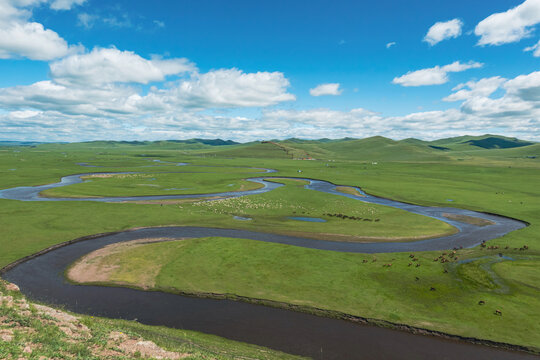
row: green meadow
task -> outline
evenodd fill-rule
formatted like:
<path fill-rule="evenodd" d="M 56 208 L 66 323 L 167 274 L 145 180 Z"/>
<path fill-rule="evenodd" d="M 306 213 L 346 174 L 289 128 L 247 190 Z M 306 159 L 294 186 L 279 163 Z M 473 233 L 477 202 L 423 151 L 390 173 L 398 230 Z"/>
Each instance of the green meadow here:
<path fill-rule="evenodd" d="M 186 143 L 164 142 L 130 143 L 101 142 L 0 147 L 0 189 L 57 182 L 62 176 L 94 172 L 141 172 L 132 176 L 93 177 L 84 183 L 49 190 L 45 195 L 66 197 L 164 195 L 248 190 L 256 186 L 244 179 L 257 176 L 296 177 L 326 180 L 339 185 L 360 187 L 367 193 L 421 205 L 450 206 L 499 214 L 526 221 L 529 226 L 487 243 L 500 249 L 495 251 L 480 247 L 458 251 L 458 260 L 445 263 L 434 261 L 442 252 L 416 253 L 413 266 L 408 254 L 345 254 L 237 239 L 211 238 L 152 244 L 130 250 L 106 261 L 121 263 L 111 282 L 137 286 L 139 277 L 151 263 L 139 261 L 143 252 L 162 265 L 154 280 L 156 288 L 172 292 L 219 293 L 271 300 L 337 311 L 461 335 L 522 345 L 538 351 L 540 347 L 540 279 L 540 146 L 518 140 L 487 135 L 425 142 L 413 139 L 398 141 L 382 138 L 307 141 L 295 139 L 280 142 L 219 145 L 196 142 Z M 302 181 L 276 180 L 286 185 L 267 193 L 212 201 L 202 199 L 145 203 L 51 202 L 24 202 L 0 199 L 0 267 L 52 245 L 86 235 L 144 226 L 185 225 L 233 228 L 342 241 L 404 241 L 450 233 L 456 230 L 443 222 L 398 210 L 304 189 Z M 325 224 L 290 220 L 289 216 L 323 217 Z M 330 217 L 328 213 L 341 213 L 369 220 L 359 221 Z M 278 173 L 266 174 L 254 168 L 275 168 Z M 234 216 L 250 217 L 251 221 L 234 220 Z M 84 163 L 100 167 L 83 167 L 76 163 Z M 189 166 L 175 166 L 179 162 L 187 162 Z M 494 310 L 501 310 L 502 316 L 495 315 Z"/>
<path fill-rule="evenodd" d="M 448 258 L 449 251 L 414 253 L 414 261 L 409 253 L 373 254 L 353 254 L 316 250 L 278 244 L 264 243 L 252 240 L 223 238 L 200 238 L 133 246 L 100 259 L 99 268 L 115 267 L 106 283 L 157 289 L 169 292 L 185 292 L 195 294 L 215 293 L 226 294 L 230 297 L 241 296 L 340 312 L 365 317 L 410 325 L 455 334 L 535 347 L 540 343 L 540 324 L 536 321 L 540 304 L 537 270 L 532 267 L 540 261 L 540 251 L 509 250 L 504 253 L 514 260 L 503 260 L 495 250 L 458 250 L 455 256 L 468 262 L 453 261 L 446 263 L 433 260 L 444 254 Z M 501 309 L 503 316 L 494 315 L 495 309 Z M 147 274 L 156 274 L 150 280 Z M 529 270 L 523 273 L 522 268 Z"/>

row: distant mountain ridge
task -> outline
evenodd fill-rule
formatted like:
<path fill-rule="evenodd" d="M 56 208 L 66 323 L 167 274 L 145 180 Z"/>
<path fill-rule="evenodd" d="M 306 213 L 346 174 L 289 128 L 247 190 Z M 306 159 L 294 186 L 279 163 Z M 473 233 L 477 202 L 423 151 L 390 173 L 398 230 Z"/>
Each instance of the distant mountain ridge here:
<path fill-rule="evenodd" d="M 128 151 L 139 151 L 144 149 L 144 154 L 153 154 L 157 156 L 172 156 L 171 152 L 180 151 L 199 156 L 216 156 L 230 158 L 260 158 L 310 160 L 345 160 L 373 162 L 388 161 L 413 162 L 421 161 L 430 162 L 496 157 L 507 158 L 522 158 L 534 161 L 540 160 L 540 143 L 496 135 L 488 134 L 480 136 L 462 136 L 429 141 L 412 138 L 394 140 L 381 136 L 376 136 L 360 139 L 353 138 L 309 140 L 294 138 L 283 140 L 270 140 L 241 143 L 232 140 L 195 138 L 186 140 L 138 141 L 95 141 L 79 143 L 47 143 L 41 144 L 30 142 L 0 142 L 0 146 L 35 146 L 43 150 L 56 148 L 60 148 L 66 151 L 84 148 L 93 149 L 124 148 Z"/>
<path fill-rule="evenodd" d="M 428 141 L 412 138 L 400 140 L 394 140 L 380 136 L 358 139 L 351 138 L 335 139 L 307 140 L 295 138 L 246 143 L 211 149 L 203 153 L 217 156 L 296 159 L 308 160 L 317 159 L 355 160 L 376 162 L 383 161 L 403 161 L 407 162 L 422 161 L 438 161 L 454 159 L 460 160 L 473 157 L 489 157 L 496 156 L 535 159 L 540 157 L 540 143 L 495 135 L 487 134 L 480 136 L 464 136 Z"/>

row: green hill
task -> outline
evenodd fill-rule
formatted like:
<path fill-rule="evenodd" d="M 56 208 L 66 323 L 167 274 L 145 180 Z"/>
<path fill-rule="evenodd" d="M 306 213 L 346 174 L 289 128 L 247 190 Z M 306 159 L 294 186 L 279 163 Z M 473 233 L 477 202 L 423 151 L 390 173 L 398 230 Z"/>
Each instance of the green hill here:
<path fill-rule="evenodd" d="M 471 150 L 494 149 L 510 148 L 526 146 L 534 144 L 534 142 L 525 141 L 514 138 L 488 134 L 480 136 L 464 136 L 442 139 L 430 142 L 431 145 L 439 146 L 448 148 L 452 150 Z"/>
<path fill-rule="evenodd" d="M 406 142 L 395 141 L 381 136 L 367 138 L 358 140 L 345 140 L 320 144 L 317 146 L 328 156 L 337 159 L 341 159 L 367 161 L 414 161 L 418 160 L 425 161 L 434 161 L 446 158 L 446 154 L 441 154 L 437 151 L 422 144 L 417 144 Z"/>

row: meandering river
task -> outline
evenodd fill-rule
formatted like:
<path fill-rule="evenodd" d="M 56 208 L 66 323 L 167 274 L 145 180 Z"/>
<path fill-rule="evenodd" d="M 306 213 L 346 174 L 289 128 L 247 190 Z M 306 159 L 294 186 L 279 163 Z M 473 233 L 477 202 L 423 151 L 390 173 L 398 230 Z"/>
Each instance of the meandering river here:
<path fill-rule="evenodd" d="M 159 292 L 148 292 L 125 288 L 73 285 L 65 280 L 63 273 L 67 266 L 85 254 L 113 243 L 148 238 L 172 238 L 218 236 L 250 239 L 332 251 L 373 253 L 451 249 L 457 247 L 470 247 L 526 226 L 523 222 L 499 216 L 452 208 L 425 207 L 398 202 L 365 194 L 361 197 L 335 191 L 335 185 L 325 181 L 306 179 L 310 181 L 308 189 L 330 193 L 372 203 L 394 207 L 439 219 L 457 227 L 459 232 L 449 236 L 411 242 L 387 243 L 358 243 L 326 241 L 239 230 L 196 227 L 170 227 L 139 229 L 100 237 L 67 245 L 21 263 L 5 273 L 4 278 L 19 285 L 23 293 L 32 299 L 62 306 L 75 312 L 115 318 L 132 319 L 148 324 L 195 330 L 319 359 L 523 359 L 536 357 L 528 354 L 503 350 L 439 337 L 414 335 L 408 332 L 316 316 L 304 313 L 235 301 L 195 298 Z M 198 195 L 180 195 L 71 199 L 39 197 L 39 193 L 46 189 L 82 182 L 81 176 L 90 174 L 65 176 L 59 183 L 33 187 L 23 187 L 0 190 L 0 198 L 28 201 L 99 201 L 112 202 L 138 200 L 152 200 L 222 196 L 243 196 L 270 191 L 282 185 L 265 181 L 266 176 L 249 179 L 262 184 L 264 188 L 248 191 Z M 472 216 L 490 220 L 494 224 L 481 227 L 448 219 L 442 213 Z"/>

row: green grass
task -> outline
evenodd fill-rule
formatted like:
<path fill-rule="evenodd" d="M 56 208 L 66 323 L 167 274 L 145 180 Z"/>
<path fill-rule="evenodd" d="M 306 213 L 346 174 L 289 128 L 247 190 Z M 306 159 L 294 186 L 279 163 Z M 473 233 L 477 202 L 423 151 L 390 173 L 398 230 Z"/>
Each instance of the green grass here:
<path fill-rule="evenodd" d="M 385 239 L 396 240 L 408 240 L 454 233 L 456 229 L 441 221 L 414 214 L 401 210 L 377 205 L 364 203 L 356 200 L 306 189 L 298 181 L 275 180 L 281 182 L 286 182 L 288 185 L 260 195 L 197 203 L 190 206 L 194 208 L 201 208 L 209 212 L 221 215 L 228 214 L 252 218 L 253 220 L 242 224 L 242 228 L 253 229 L 266 229 L 270 228 L 275 232 L 333 240 L 357 241 L 366 239 L 377 240 Z M 304 222 L 286 219 L 291 216 L 305 216 L 323 218 L 328 222 L 322 223 L 314 223 Z M 340 213 L 361 218 L 362 220 L 346 220 L 327 215 Z"/>
<path fill-rule="evenodd" d="M 155 288 L 173 292 L 212 293 L 231 294 L 344 312 L 349 314 L 401 323 L 460 335 L 513 343 L 538 348 L 540 344 L 540 327 L 537 310 L 540 306 L 538 292 L 514 280 L 515 272 L 497 271 L 498 277 L 484 264 L 514 268 L 511 261 L 500 260 L 495 251 L 481 250 L 459 250 L 456 255 L 461 259 L 481 258 L 464 264 L 454 261 L 444 264 L 432 260 L 443 252 L 415 253 L 416 261 L 412 261 L 408 253 L 364 255 L 321 251 L 285 245 L 266 243 L 250 240 L 223 238 L 201 238 L 136 246 L 107 257 L 102 265 L 121 265 L 112 275 L 112 280 L 137 286 L 137 281 L 149 270 L 139 261 L 143 256 L 159 259 L 161 270 L 155 279 Z M 528 261 L 519 266 L 530 266 L 526 281 L 535 281 L 532 265 L 540 260 L 540 252 L 528 250 L 527 255 Z M 511 250 L 507 256 L 523 256 L 523 252 Z M 502 318 L 493 314 L 499 308 L 503 313 Z M 486 301 L 486 306 L 477 305 L 480 300 Z"/>
<path fill-rule="evenodd" d="M 259 243 L 217 240 L 194 242 L 177 253 L 187 262 L 170 266 L 180 271 L 192 266 L 198 271 L 185 278 L 191 284 L 176 282 L 171 269 L 166 286 L 202 291 L 238 293 L 335 309 L 365 316 L 540 348 L 538 311 L 540 262 L 538 257 L 540 216 L 540 162 L 537 144 L 505 149 L 485 149 L 462 143 L 473 138 L 434 143 L 452 150 L 430 149 L 427 143 L 412 140 L 397 142 L 374 138 L 363 141 L 287 141 L 284 149 L 272 144 L 251 144 L 218 146 L 202 145 L 92 143 L 84 144 L 50 144 L 33 147 L 0 147 L 0 188 L 46 184 L 58 181 L 61 176 L 89 172 L 140 171 L 158 175 L 161 189 L 177 186 L 183 175 L 193 185 L 212 192 L 219 187 L 258 174 L 246 167 L 266 167 L 280 170 L 272 176 L 297 176 L 326 180 L 340 185 L 359 186 L 368 193 L 422 205 L 451 206 L 501 214 L 527 221 L 531 226 L 491 241 L 489 245 L 509 246 L 503 253 L 517 260 L 493 262 L 494 251 L 477 248 L 460 257 L 489 257 L 467 264 L 450 266 L 445 274 L 442 265 L 433 261 L 436 253 L 415 254 L 423 262 L 420 268 L 409 268 L 407 254 L 374 255 L 378 262 L 357 264 L 362 255 L 342 254 Z M 417 235 L 439 229 L 440 223 L 392 210 L 303 189 L 300 183 L 288 182 L 287 186 L 265 194 L 209 203 L 149 205 L 135 204 L 106 204 L 86 202 L 24 202 L 0 200 L 0 267 L 54 244 L 85 235 L 142 226 L 193 225 L 243 229 L 317 237 L 322 233 L 373 236 Z M 134 186 L 135 182 L 114 185 L 115 180 L 101 179 L 75 187 L 66 187 L 58 190 L 102 196 L 106 193 L 143 195 L 154 187 Z M 199 175 L 164 174 L 189 168 L 157 163 L 152 159 L 216 166 L 221 168 L 197 168 L 208 173 Z M 354 212 L 360 216 L 377 215 L 381 222 L 338 222 L 323 215 L 329 212 Z M 293 215 L 323 217 L 329 222 L 318 224 L 283 219 Z M 325 160 L 315 161 L 291 160 L 306 155 Z M 232 215 L 252 217 L 253 221 L 234 221 Z M 79 161 L 104 167 L 88 168 L 77 166 Z M 492 316 L 495 307 L 503 310 L 503 317 Z M 526 244 L 530 249 L 526 253 L 515 250 Z M 384 262 L 393 262 L 392 268 L 381 267 Z M 477 306 L 478 300 L 486 300 L 486 306 Z M 201 259 L 200 270 L 192 259 Z M 259 285 L 269 280 L 268 288 Z M 215 263 L 203 259 L 203 253 Z M 229 254 L 230 260 L 219 254 Z M 432 285 L 438 290 L 429 292 Z M 253 265 L 249 269 L 242 262 Z"/>
<path fill-rule="evenodd" d="M 43 191 L 41 195 L 49 197 L 91 197 L 124 196 L 163 195 L 188 194 L 203 194 L 207 193 L 250 190 L 262 187 L 262 185 L 244 180 L 242 178 L 258 176 L 261 171 L 247 168 L 243 169 L 225 168 L 218 168 L 219 176 L 211 172 L 217 170 L 210 168 L 201 168 L 190 166 L 181 173 L 154 173 L 148 172 L 136 174 L 127 174 L 86 176 L 82 178 L 87 182 L 59 188 L 55 188 Z M 199 173 L 189 173 L 194 170 Z"/>
<path fill-rule="evenodd" d="M 530 287 L 534 291 L 540 291 L 540 273 L 538 270 L 538 262 L 530 260 L 521 260 L 514 262 L 502 262 L 494 265 L 493 270 L 500 276 L 504 276 L 504 278 L 513 283 L 523 286 Z"/>
<path fill-rule="evenodd" d="M 300 186 L 289 185 L 268 193 L 246 197 L 208 202 L 203 201 L 185 204 L 166 203 L 162 206 L 120 203 L 76 202 L 24 202 L 9 200 L 0 200 L 0 227 L 2 231 L 0 246 L 4 251 L 0 252 L 0 267 L 27 255 L 57 243 L 96 233 L 115 231 L 144 226 L 175 225 L 208 226 L 245 229 L 317 237 L 320 232 L 325 233 L 324 238 L 335 239 L 356 240 L 367 237 L 391 238 L 397 236 L 413 237 L 448 232 L 451 228 L 442 222 L 403 211 L 364 203 L 349 199 L 304 189 Z M 328 218 L 328 222 L 315 224 L 284 219 L 293 215 L 320 216 Z M 360 221 L 346 220 L 325 216 L 325 212 L 339 212 L 379 221 Z M 236 221 L 232 219 L 233 215 L 253 217 L 253 221 Z"/>

